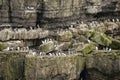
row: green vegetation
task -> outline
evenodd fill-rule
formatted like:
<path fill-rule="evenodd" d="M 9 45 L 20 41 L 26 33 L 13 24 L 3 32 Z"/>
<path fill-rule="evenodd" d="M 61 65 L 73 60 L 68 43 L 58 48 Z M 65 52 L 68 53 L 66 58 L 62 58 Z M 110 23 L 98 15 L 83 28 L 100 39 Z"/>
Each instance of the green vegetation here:
<path fill-rule="evenodd" d="M 39 47 L 41 51 L 47 53 L 53 51 L 55 49 L 54 44 L 54 42 L 50 42 L 40 45 L 40 47 Z"/>
<path fill-rule="evenodd" d="M 71 32 L 67 31 L 68 32 L 63 32 L 62 34 L 58 34 L 57 37 L 58 41 L 70 41 L 71 40 L 73 36 Z"/>
<path fill-rule="evenodd" d="M 24 64 L 23 63 L 23 59 L 24 57 L 17 54 L 19 53 L 12 53 L 10 54 L 0 54 L 1 57 L 2 55 L 2 69 L 1 67 L 2 71 L 2 76 L 4 80 L 22 80 L 23 78 L 23 68 Z"/>
<path fill-rule="evenodd" d="M 97 43 L 98 44 L 105 46 L 109 46 L 112 42 L 109 38 L 108 36 L 107 36 L 103 33 L 98 32 L 94 32 L 94 33 L 91 38 L 91 40 Z"/>
<path fill-rule="evenodd" d="M 118 40 L 113 39 L 111 44 L 110 45 L 111 48 L 114 49 L 120 50 L 120 41 Z"/>
<path fill-rule="evenodd" d="M 95 45 L 91 43 L 92 44 L 87 44 L 82 51 L 83 54 L 87 54 L 94 50 L 95 49 Z"/>
<path fill-rule="evenodd" d="M 0 4 L 1 6 L 3 1 L 1 0 L 0 0 Z"/>
<path fill-rule="evenodd" d="M 0 51 L 1 51 L 6 48 L 6 45 L 1 43 L 0 44 Z"/>

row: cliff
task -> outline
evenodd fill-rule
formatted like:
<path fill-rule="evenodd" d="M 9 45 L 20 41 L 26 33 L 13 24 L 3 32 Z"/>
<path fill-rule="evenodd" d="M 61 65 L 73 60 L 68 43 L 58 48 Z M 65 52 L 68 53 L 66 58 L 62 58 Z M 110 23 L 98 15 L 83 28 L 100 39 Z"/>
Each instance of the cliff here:
<path fill-rule="evenodd" d="M 90 19 L 94 18 L 94 17 L 96 14 L 98 18 L 100 18 L 104 15 L 100 15 L 98 14 L 105 13 L 105 14 L 108 13 L 103 17 L 110 16 L 107 14 L 111 14 L 114 16 L 118 16 L 120 15 L 115 13 L 119 13 L 120 9 L 120 1 L 118 0 L 108 0 L 110 1 L 104 0 L 105 1 L 101 0 L 51 0 L 53 1 L 45 0 L 16 0 L 18 1 L 10 0 L 1 0 L 0 3 L 0 11 L 1 15 L 0 20 L 1 24 L 6 23 L 10 23 L 19 25 L 32 26 L 30 25 L 35 26 L 36 24 L 40 24 L 40 25 L 44 24 L 48 24 L 54 27 L 56 22 L 60 24 L 59 26 L 61 26 L 66 22 L 64 21 L 68 22 L 80 20 L 86 18 L 86 20 L 88 16 L 92 18 Z M 62 21 L 62 25 L 61 23 Z M 54 26 L 53 24 L 54 22 Z M 57 23 L 56 25 L 58 25 Z"/>
<path fill-rule="evenodd" d="M 82 56 L 84 55 L 72 55 L 65 57 L 66 56 L 60 57 L 51 57 L 31 56 L 26 55 L 28 56 L 23 55 L 26 53 L 17 54 L 19 53 L 4 54 L 0 54 L 1 55 L 0 60 L 1 60 L 0 65 L 0 79 L 3 80 L 41 80 L 79 80 L 82 78 L 86 79 L 87 80 L 117 80 L 115 79 L 119 80 L 120 78 L 120 72 L 119 68 L 120 68 L 119 62 L 120 60 L 119 51 L 114 51 L 111 53 L 97 52 L 93 52 L 89 54 Z"/>

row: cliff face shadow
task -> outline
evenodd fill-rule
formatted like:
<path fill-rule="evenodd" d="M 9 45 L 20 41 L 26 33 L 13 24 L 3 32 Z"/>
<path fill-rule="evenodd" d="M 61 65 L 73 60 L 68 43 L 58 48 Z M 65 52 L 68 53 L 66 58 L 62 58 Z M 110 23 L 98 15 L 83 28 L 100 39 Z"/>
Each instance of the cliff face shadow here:
<path fill-rule="evenodd" d="M 42 23 L 42 21 L 44 17 L 45 8 L 45 4 L 44 0 L 40 0 L 39 2 L 40 2 L 38 7 L 37 10 L 37 14 L 36 12 L 37 18 L 36 17 L 37 21 L 36 19 L 36 25 L 41 25 Z"/>
<path fill-rule="evenodd" d="M 11 0 L 8 0 L 8 8 L 9 6 L 8 12 L 9 18 L 9 22 L 12 23 L 12 15 L 11 4 Z"/>
<path fill-rule="evenodd" d="M 88 72 L 86 67 L 85 65 L 84 69 L 80 74 L 80 76 L 78 80 L 89 80 L 90 79 L 88 75 Z"/>

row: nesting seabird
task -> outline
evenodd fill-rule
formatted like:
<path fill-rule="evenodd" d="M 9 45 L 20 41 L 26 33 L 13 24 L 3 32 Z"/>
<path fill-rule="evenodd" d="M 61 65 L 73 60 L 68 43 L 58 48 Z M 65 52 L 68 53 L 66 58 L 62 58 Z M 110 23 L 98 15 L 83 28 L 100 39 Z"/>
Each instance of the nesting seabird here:
<path fill-rule="evenodd" d="M 108 52 L 111 52 L 112 50 L 113 49 L 109 48 Z"/>
<path fill-rule="evenodd" d="M 98 47 L 96 45 L 96 51 L 98 51 Z"/>
<path fill-rule="evenodd" d="M 32 52 L 33 57 L 35 54 L 36 56 L 36 52 Z"/>
<path fill-rule="evenodd" d="M 88 38 L 87 40 L 89 44 L 91 42 Z"/>
<path fill-rule="evenodd" d="M 119 19 L 116 19 L 117 22 L 119 22 Z"/>
<path fill-rule="evenodd" d="M 10 49 L 8 46 L 7 48 L 2 51 L 9 51 Z"/>
<path fill-rule="evenodd" d="M 18 52 L 20 49 L 20 47 L 17 47 Z"/>
<path fill-rule="evenodd" d="M 114 18 L 113 20 L 112 18 L 112 22 L 115 22 Z"/>

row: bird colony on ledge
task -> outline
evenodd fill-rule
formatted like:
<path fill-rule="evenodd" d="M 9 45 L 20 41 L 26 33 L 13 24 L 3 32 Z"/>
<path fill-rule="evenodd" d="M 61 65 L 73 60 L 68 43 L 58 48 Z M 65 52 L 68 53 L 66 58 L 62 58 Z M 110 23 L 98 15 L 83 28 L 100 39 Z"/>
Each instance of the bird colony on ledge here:
<path fill-rule="evenodd" d="M 68 26 L 65 26 L 65 28 L 47 29 L 51 26 L 45 27 L 45 28 L 38 25 L 35 27 L 32 26 L 24 28 L 25 27 L 18 27 L 14 28 L 8 24 L 4 24 L 0 25 L 1 29 L 0 30 L 1 37 L 0 35 L 0 51 L 3 52 L 7 53 L 12 52 L 27 52 L 27 56 L 37 56 L 35 55 L 42 56 L 57 56 L 55 57 L 64 56 L 62 57 L 69 55 L 78 54 L 87 54 L 93 51 L 99 52 L 100 51 L 108 53 L 110 53 L 114 50 L 119 50 L 120 48 L 120 20 L 118 19 L 109 19 L 102 21 L 98 20 L 88 21 L 90 22 L 85 22 L 81 21 L 80 23 L 78 22 L 73 22 L 75 23 Z"/>

